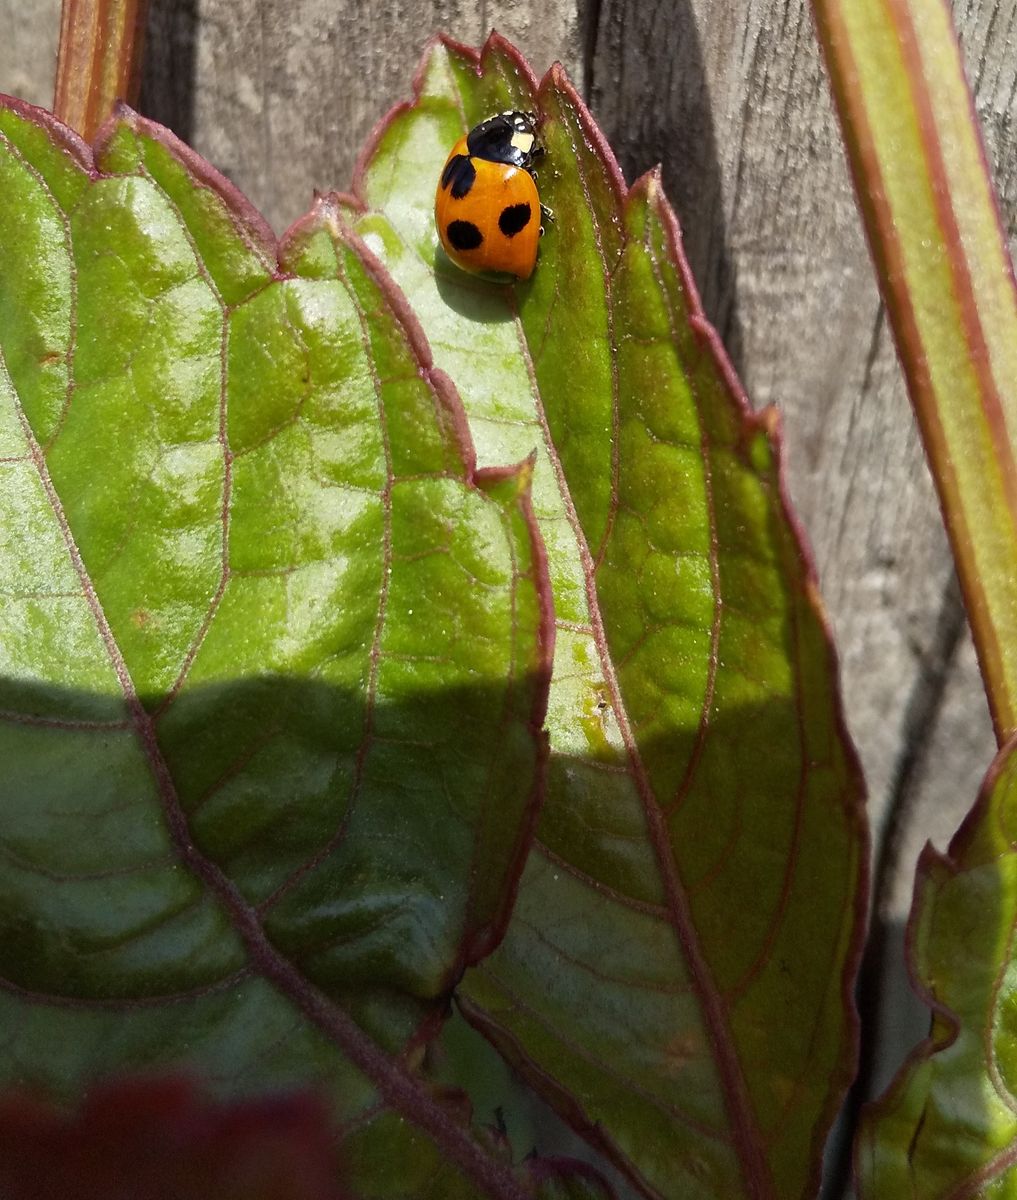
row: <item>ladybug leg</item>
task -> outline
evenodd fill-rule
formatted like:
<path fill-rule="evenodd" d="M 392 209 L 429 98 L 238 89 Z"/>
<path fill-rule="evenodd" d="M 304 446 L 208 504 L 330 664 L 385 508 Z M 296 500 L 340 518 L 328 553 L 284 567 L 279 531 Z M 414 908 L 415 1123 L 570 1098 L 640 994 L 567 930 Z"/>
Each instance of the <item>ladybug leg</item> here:
<path fill-rule="evenodd" d="M 540 234 L 542 237 L 545 231 L 544 227 L 544 223 L 554 223 L 555 218 L 552 210 L 541 202 L 540 207 L 542 223 L 540 229 Z"/>

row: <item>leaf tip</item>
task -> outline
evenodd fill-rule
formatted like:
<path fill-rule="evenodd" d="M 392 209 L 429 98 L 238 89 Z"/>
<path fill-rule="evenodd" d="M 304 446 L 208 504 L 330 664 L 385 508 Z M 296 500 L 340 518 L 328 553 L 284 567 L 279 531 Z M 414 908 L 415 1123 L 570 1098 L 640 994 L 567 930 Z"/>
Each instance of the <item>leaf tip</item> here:
<path fill-rule="evenodd" d="M 481 50 L 479 57 L 479 71 L 483 74 L 492 64 L 492 60 L 500 56 L 509 61 L 516 72 L 520 75 L 531 92 L 536 95 L 539 85 L 539 81 L 527 59 L 512 42 L 496 29 L 492 28 Z"/>
<path fill-rule="evenodd" d="M 316 190 L 314 194 L 311 208 L 307 217 L 318 227 L 327 230 L 333 237 L 338 238 L 346 226 L 342 215 L 342 197 L 336 191 L 320 192 Z"/>
<path fill-rule="evenodd" d="M 768 404 L 754 414 L 755 422 L 773 444 L 778 442 L 782 435 L 782 417 L 780 411 L 775 404 Z"/>
<path fill-rule="evenodd" d="M 129 121 L 133 118 L 137 118 L 139 114 L 125 101 L 121 99 L 117 99 L 114 103 L 111 112 L 111 117 L 116 120 Z"/>
<path fill-rule="evenodd" d="M 19 118 L 37 125 L 44 129 L 54 143 L 84 170 L 90 173 L 94 172 L 94 158 L 92 148 L 76 131 L 48 110 L 16 97 L 0 92 L 0 109 L 10 110 Z"/>
<path fill-rule="evenodd" d="M 148 131 L 143 128 L 144 118 L 123 100 L 117 100 L 108 116 L 96 130 L 92 143 L 97 163 L 101 161 L 118 130 L 126 129 L 135 135 Z M 163 127 L 155 126 L 156 130 Z"/>
<path fill-rule="evenodd" d="M 279 247 L 278 239 L 266 220 L 241 190 L 212 164 L 193 149 L 170 129 L 142 115 L 120 100 L 111 115 L 96 134 L 93 144 L 95 162 L 101 168 L 104 155 L 119 130 L 126 128 L 137 137 L 160 145 L 192 178 L 197 185 L 206 189 L 217 197 L 244 238 L 268 267 L 276 265 Z"/>
<path fill-rule="evenodd" d="M 572 84 L 568 73 L 560 60 L 555 60 L 552 64 L 549 70 L 548 75 L 552 83 L 555 87 L 563 90 L 572 88 Z"/>
<path fill-rule="evenodd" d="M 667 200 L 664 191 L 660 163 L 646 171 L 635 180 L 629 188 L 626 197 L 626 209 L 632 205 L 645 205 L 651 208 L 656 212 L 659 220 L 661 215 L 657 211 L 662 204 L 667 206 Z"/>

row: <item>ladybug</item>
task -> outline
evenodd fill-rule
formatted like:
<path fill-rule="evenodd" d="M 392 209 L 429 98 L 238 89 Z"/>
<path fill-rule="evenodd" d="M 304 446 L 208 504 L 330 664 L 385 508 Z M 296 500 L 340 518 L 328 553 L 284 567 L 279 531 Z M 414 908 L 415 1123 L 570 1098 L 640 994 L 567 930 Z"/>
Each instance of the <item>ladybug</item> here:
<path fill-rule="evenodd" d="M 535 181 L 534 164 L 544 152 L 536 134 L 534 114 L 510 110 L 484 120 L 453 146 L 441 175 L 435 198 L 435 218 L 439 237 L 446 254 L 459 267 L 470 272 L 504 272 L 526 280 L 535 267 L 543 212 Z"/>

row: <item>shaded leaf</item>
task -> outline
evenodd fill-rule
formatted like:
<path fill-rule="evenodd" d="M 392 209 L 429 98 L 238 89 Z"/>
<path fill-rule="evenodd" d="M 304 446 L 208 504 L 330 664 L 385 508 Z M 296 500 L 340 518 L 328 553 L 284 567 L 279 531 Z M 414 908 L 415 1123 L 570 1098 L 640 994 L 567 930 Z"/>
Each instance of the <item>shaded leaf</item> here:
<path fill-rule="evenodd" d="M 613 1200 L 614 1193 L 601 1176 L 590 1166 L 575 1160 L 547 1158 L 533 1158 L 526 1163 L 528 1177 L 534 1185 L 541 1200 Z"/>
<path fill-rule="evenodd" d="M 978 801 L 944 855 L 927 845 L 919 861 L 914 905 L 908 925 L 909 958 L 917 988 L 933 1013 L 930 1037 L 914 1051 L 885 1096 L 865 1113 L 857 1141 L 857 1176 L 863 1197 L 998 1197 L 1012 1194 L 1017 1180 L 1017 983 L 1013 939 L 1017 916 L 1017 759 L 1013 739 L 999 753 L 987 775 Z"/>
<path fill-rule="evenodd" d="M 447 1195 L 523 1195 L 509 1169 L 466 1136 L 463 1116 L 413 1077 L 414 1045 L 440 1018 L 457 975 L 500 937 L 542 788 L 549 609 L 542 548 L 529 509 L 530 466 L 477 472 L 459 401 L 395 288 L 360 242 L 340 232 L 333 208 L 322 201 L 280 246 L 235 190 L 166 132 L 124 110 L 92 152 L 47 115 L 11 100 L 0 108 L 0 574 L 0 974 L 1 1080 L 72 1097 L 101 1074 L 187 1059 L 225 1093 L 320 1080 L 344 1124 L 346 1161 L 372 1171 L 372 1130 L 387 1122 L 405 1168 Z"/>
<path fill-rule="evenodd" d="M 417 97 L 381 123 L 360 165 L 348 218 L 401 284 L 423 323 L 438 361 L 458 382 L 482 462 L 516 458 L 537 447 L 533 502 L 548 549 L 558 627 L 548 722 L 552 750 L 547 801 L 505 941 L 459 988 L 462 1008 L 545 1098 L 649 1196 L 801 1196 L 814 1191 L 822 1142 L 853 1069 L 855 1022 L 850 996 L 865 908 L 865 837 L 858 770 L 839 715 L 834 666 L 810 568 L 783 497 L 773 413 L 751 414 L 701 310 L 683 260 L 676 223 L 653 173 L 626 192 L 605 142 L 559 67 L 539 84 L 508 44 L 493 36 L 480 57 L 448 40 L 432 44 L 419 74 Z M 549 155 L 540 165 L 541 198 L 554 210 L 533 279 L 513 288 L 462 275 L 439 252 L 431 214 L 433 187 L 449 148 L 471 124 L 507 107 L 538 111 Z"/>

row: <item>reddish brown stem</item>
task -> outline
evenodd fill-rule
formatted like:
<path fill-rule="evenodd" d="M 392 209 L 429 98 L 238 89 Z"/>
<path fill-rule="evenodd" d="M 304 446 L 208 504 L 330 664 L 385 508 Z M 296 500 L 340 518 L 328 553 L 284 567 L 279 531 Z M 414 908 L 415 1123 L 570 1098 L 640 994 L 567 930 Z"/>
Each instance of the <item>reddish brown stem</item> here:
<path fill-rule="evenodd" d="M 143 38 L 148 0 L 63 0 L 54 108 L 57 117 L 90 141 L 111 112 L 118 98 L 133 104 L 137 97 L 143 48 Z"/>

